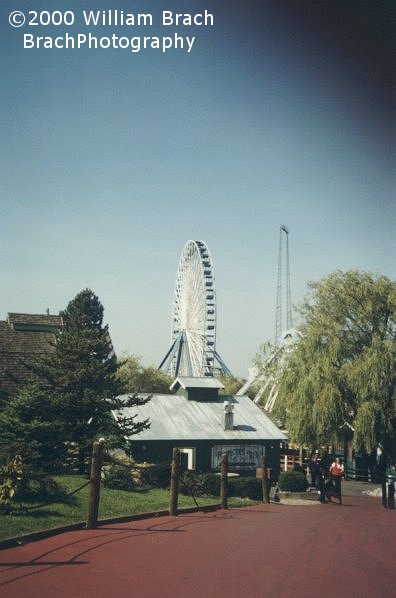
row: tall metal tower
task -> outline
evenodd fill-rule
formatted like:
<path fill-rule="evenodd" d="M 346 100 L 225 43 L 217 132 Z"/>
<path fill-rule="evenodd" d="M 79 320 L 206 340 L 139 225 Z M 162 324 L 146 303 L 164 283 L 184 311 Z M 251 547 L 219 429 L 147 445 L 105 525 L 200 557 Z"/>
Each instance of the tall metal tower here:
<path fill-rule="evenodd" d="M 291 300 L 290 277 L 289 246 L 289 231 L 286 225 L 281 225 L 280 228 L 279 240 L 278 263 L 277 291 L 276 308 L 275 345 L 277 345 L 280 341 L 282 333 L 292 328 L 292 309 Z M 286 307 L 286 322 L 284 322 L 284 316 L 282 307 L 283 299 L 285 299 Z M 283 264 L 284 258 L 286 263 L 285 277 L 284 279 Z M 284 283 L 286 288 L 284 289 Z"/>
<path fill-rule="evenodd" d="M 275 403 L 278 395 L 279 383 L 282 373 L 287 364 L 287 357 L 294 348 L 301 335 L 298 331 L 293 330 L 290 279 L 289 244 L 289 231 L 286 225 L 280 225 L 277 289 L 275 344 L 270 354 L 265 358 L 261 364 L 253 368 L 249 368 L 248 380 L 236 394 L 239 396 L 245 394 L 250 387 L 255 385 L 256 393 L 254 402 L 262 406 L 265 411 L 272 412 Z M 286 313 L 284 314 L 282 307 L 286 304 Z"/>

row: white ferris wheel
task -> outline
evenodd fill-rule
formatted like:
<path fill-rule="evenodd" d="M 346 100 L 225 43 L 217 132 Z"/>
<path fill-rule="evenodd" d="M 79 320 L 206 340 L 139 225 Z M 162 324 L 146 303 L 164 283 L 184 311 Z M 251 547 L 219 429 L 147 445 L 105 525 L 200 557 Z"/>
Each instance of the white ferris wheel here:
<path fill-rule="evenodd" d="M 215 284 L 212 260 L 208 247 L 204 241 L 194 241 L 190 240 L 186 244 L 182 252 L 177 270 L 173 301 L 172 320 L 171 347 L 162 361 L 159 368 L 171 376 L 184 376 L 195 377 L 212 376 L 216 373 L 230 375 L 230 372 L 216 351 L 216 299 Z"/>

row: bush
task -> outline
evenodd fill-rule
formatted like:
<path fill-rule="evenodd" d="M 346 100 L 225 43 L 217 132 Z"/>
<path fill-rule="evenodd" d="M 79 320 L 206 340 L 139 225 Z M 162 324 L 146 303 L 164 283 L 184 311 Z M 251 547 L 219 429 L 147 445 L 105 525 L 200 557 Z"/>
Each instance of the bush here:
<path fill-rule="evenodd" d="M 278 483 L 281 491 L 299 492 L 303 492 L 308 488 L 308 483 L 304 474 L 295 470 L 290 472 L 281 472 Z"/>
<path fill-rule="evenodd" d="M 169 488 L 170 484 L 171 470 L 170 464 L 154 464 L 146 467 L 141 470 L 140 478 L 143 485 L 145 485 L 163 488 Z"/>
<path fill-rule="evenodd" d="M 56 496 L 63 496 L 63 491 L 52 477 L 47 474 L 33 471 L 24 465 L 21 457 L 17 455 L 0 468 L 0 510 L 6 513 L 9 506 L 15 501 L 21 500 L 26 501 L 51 499 Z"/>
<path fill-rule="evenodd" d="M 113 465 L 103 467 L 102 471 L 103 481 L 104 486 L 108 488 L 126 490 L 132 490 L 136 487 L 133 479 L 131 470 L 127 467 L 120 465 L 111 464 Z"/>
<path fill-rule="evenodd" d="M 220 476 L 216 474 L 212 473 L 203 474 L 203 484 L 204 490 L 203 494 L 211 496 L 220 496 Z"/>
<path fill-rule="evenodd" d="M 64 498 L 64 491 L 54 479 L 47 474 L 31 473 L 26 479 L 24 484 L 19 488 L 16 494 L 16 498 L 19 500 L 30 501 L 38 501 L 36 500 L 47 501 L 56 498 Z"/>
<path fill-rule="evenodd" d="M 204 483 L 203 476 L 190 471 L 186 471 L 180 478 L 180 491 L 183 495 L 192 496 L 202 496 L 206 494 Z"/>
<path fill-rule="evenodd" d="M 262 500 L 263 496 L 262 487 L 262 481 L 254 477 L 241 477 L 237 478 L 229 478 L 228 483 L 228 496 L 237 496 L 243 498 L 248 498 L 252 500 Z"/>
<path fill-rule="evenodd" d="M 190 496 L 219 496 L 220 492 L 220 477 L 215 474 L 198 474 L 194 472 L 188 471 L 182 475 L 180 482 L 180 490 L 182 494 Z"/>
<path fill-rule="evenodd" d="M 26 485 L 27 475 L 27 471 L 22 461 L 21 457 L 17 455 L 0 468 L 0 503 L 4 505 L 8 505 L 17 497 L 18 493 L 23 486 Z"/>
<path fill-rule="evenodd" d="M 213 473 L 201 474 L 197 474 L 193 472 L 186 472 L 181 479 L 180 489 L 183 494 L 198 496 L 220 496 L 220 476 Z M 237 497 L 248 498 L 252 500 L 262 500 L 262 485 L 261 480 L 251 477 L 232 477 L 228 479 L 228 496 Z"/>

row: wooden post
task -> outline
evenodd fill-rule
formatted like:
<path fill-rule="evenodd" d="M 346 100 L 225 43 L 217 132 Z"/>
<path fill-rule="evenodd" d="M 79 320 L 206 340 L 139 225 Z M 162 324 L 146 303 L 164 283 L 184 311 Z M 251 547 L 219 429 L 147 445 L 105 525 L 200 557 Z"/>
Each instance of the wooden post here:
<path fill-rule="evenodd" d="M 170 495 L 169 510 L 169 515 L 177 515 L 178 503 L 179 478 L 180 462 L 180 450 L 174 447 L 172 456 L 171 473 Z"/>
<path fill-rule="evenodd" d="M 103 454 L 104 440 L 102 439 L 93 443 L 91 467 L 89 490 L 88 506 L 88 510 L 86 528 L 89 529 L 94 529 L 97 525 L 100 495 L 101 473 L 103 458 Z"/>
<path fill-rule="evenodd" d="M 228 486 L 228 456 L 225 452 L 221 456 L 221 460 L 220 483 L 220 506 L 223 510 L 228 508 L 227 502 Z"/>
<path fill-rule="evenodd" d="M 263 455 L 261 459 L 261 465 L 263 474 L 262 475 L 262 487 L 263 499 L 263 503 L 270 503 L 269 483 L 266 464 L 266 459 L 264 455 Z"/>

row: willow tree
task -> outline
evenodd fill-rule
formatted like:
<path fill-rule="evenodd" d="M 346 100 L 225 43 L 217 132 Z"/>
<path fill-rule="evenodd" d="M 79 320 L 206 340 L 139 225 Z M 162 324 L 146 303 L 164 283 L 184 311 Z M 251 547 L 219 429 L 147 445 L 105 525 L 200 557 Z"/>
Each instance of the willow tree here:
<path fill-rule="evenodd" d="M 369 454 L 378 446 L 382 446 L 386 455 L 395 457 L 396 427 L 396 283 L 384 276 L 377 276 L 357 271 L 341 272 L 337 271 L 321 281 L 309 284 L 309 292 L 301 309 L 304 323 L 301 328 L 302 337 L 291 354 L 279 382 L 279 391 L 274 413 L 284 421 L 292 440 L 312 445 L 351 438 L 355 450 Z"/>

